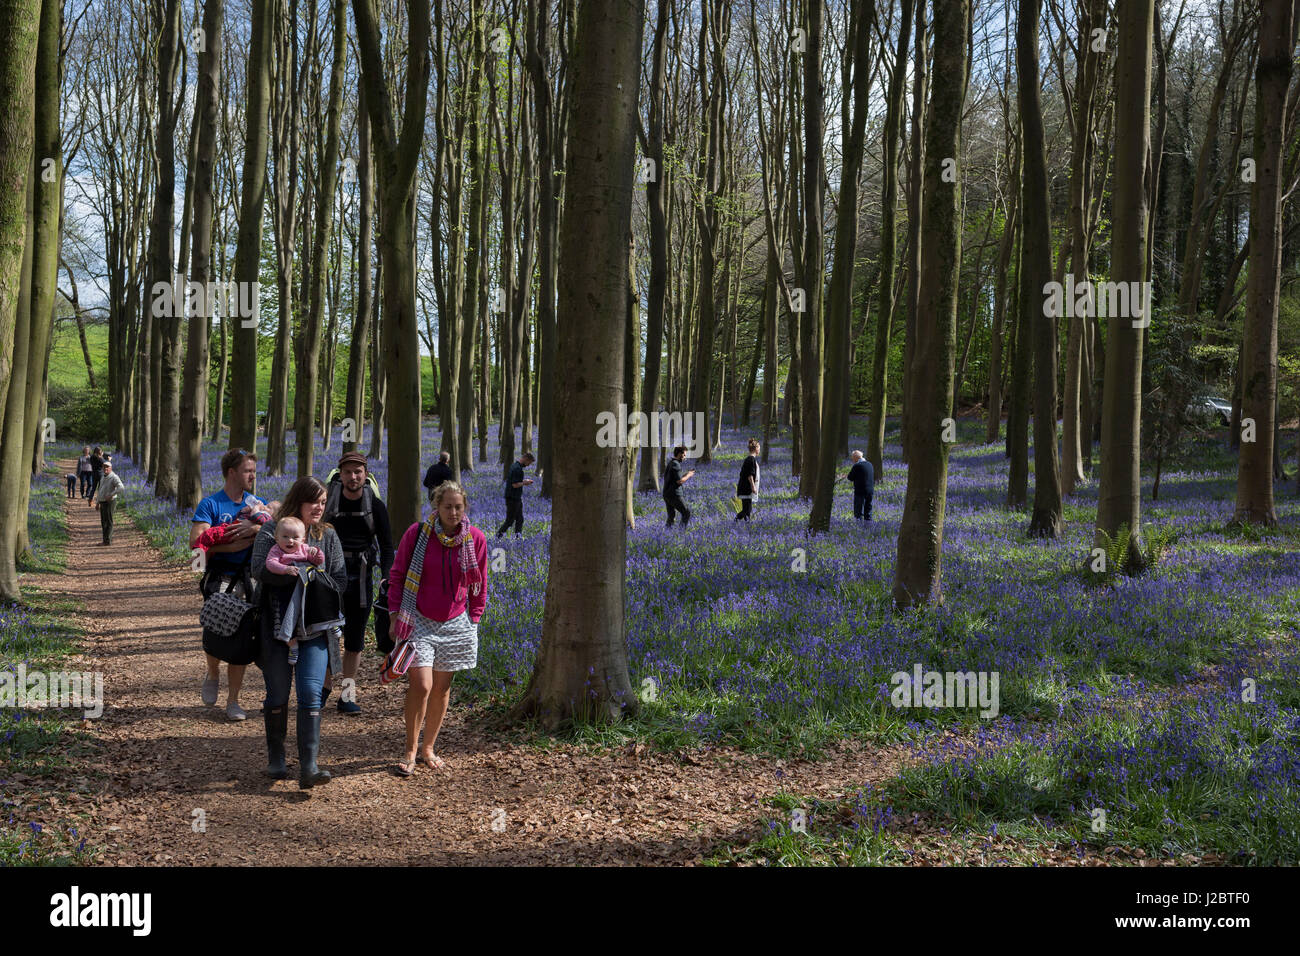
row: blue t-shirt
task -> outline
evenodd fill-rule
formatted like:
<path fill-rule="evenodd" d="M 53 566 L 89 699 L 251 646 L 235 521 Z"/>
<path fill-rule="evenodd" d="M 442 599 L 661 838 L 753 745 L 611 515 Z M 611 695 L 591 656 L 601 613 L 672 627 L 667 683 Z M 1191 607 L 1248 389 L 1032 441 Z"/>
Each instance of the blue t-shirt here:
<path fill-rule="evenodd" d="M 248 492 L 244 492 L 241 500 L 237 502 L 229 497 L 223 488 L 201 500 L 196 508 L 192 521 L 206 523 L 213 527 L 238 521 L 238 512 L 247 504 L 265 504 L 260 499 Z M 252 538 L 247 547 L 241 550 L 223 553 L 211 553 L 206 562 L 210 565 L 238 566 L 243 564 L 251 554 L 252 546 Z"/>

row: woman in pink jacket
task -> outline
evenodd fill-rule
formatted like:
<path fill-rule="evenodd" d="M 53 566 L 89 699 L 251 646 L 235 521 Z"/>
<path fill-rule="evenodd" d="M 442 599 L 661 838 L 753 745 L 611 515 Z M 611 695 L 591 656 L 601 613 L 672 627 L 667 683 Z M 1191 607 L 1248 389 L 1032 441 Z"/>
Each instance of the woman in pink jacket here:
<path fill-rule="evenodd" d="M 478 643 L 477 626 L 487 604 L 487 545 L 485 535 L 467 520 L 468 498 L 460 484 L 449 480 L 438 487 L 434 496 L 434 509 L 427 522 L 413 524 L 402 537 L 391 570 L 388 593 L 394 640 L 410 640 L 415 655 L 407 671 L 408 685 L 405 706 L 406 741 L 404 756 L 396 771 L 404 777 L 414 773 L 421 722 L 424 726 L 424 740 L 418 760 L 433 769 L 443 768 L 443 761 L 434 754 L 434 746 L 447 708 L 453 672 L 476 667 Z"/>

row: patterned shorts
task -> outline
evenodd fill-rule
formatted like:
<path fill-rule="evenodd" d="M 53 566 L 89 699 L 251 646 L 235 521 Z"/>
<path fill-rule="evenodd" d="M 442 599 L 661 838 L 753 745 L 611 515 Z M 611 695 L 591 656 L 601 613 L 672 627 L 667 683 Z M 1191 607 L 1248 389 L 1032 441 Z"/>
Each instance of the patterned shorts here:
<path fill-rule="evenodd" d="M 466 611 L 446 622 L 439 622 L 427 618 L 417 612 L 414 630 L 410 640 L 416 656 L 409 667 L 431 667 L 436 671 L 450 672 L 475 668 L 477 663 L 478 638 L 477 625 L 471 622 Z"/>

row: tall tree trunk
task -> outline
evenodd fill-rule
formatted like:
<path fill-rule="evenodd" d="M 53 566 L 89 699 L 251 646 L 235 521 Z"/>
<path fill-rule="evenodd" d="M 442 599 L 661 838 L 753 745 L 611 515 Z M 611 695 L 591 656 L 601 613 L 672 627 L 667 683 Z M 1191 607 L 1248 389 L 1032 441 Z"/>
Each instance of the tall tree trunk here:
<path fill-rule="evenodd" d="M 26 380 L 31 373 L 29 348 L 31 324 L 31 272 L 34 244 L 32 207 L 36 174 L 33 167 L 29 169 L 23 185 L 25 200 L 22 220 L 25 233 L 15 314 L 11 356 L 13 363 L 0 425 L 0 516 L 5 520 L 0 526 L 0 602 L 17 602 L 21 600 L 17 571 L 19 525 L 25 524 L 24 517 L 17 510 L 21 485 L 29 482 L 22 439 L 24 427 Z M 35 157 L 31 148 L 31 123 L 19 108 L 18 118 L 25 121 L 29 165 Z M 28 85 L 29 98 L 33 87 Z"/>
<path fill-rule="evenodd" d="M 38 475 L 43 460 L 44 434 L 42 411 L 47 393 L 47 377 L 59 258 L 64 171 L 60 131 L 60 50 L 62 37 L 61 4 L 55 0 L 42 0 L 36 71 L 33 167 L 33 242 L 30 305 L 29 370 L 26 383 L 23 436 L 25 448 L 33 455 L 25 464 L 28 476 Z M 15 554 L 21 555 L 27 551 L 31 481 L 23 480 L 18 487 Z"/>
<path fill-rule="evenodd" d="M 926 32 L 926 4 L 923 0 L 916 5 L 912 91 L 912 112 L 907 203 L 908 214 L 907 259 L 907 304 L 904 347 L 902 412 L 900 422 L 900 442 L 903 462 L 910 462 L 910 437 L 914 400 L 912 394 L 914 382 L 911 377 L 917 338 L 917 306 L 920 294 L 921 264 L 921 230 L 923 221 L 922 182 L 925 157 L 925 112 L 926 92 L 930 77 L 927 69 L 929 56 Z"/>
<path fill-rule="evenodd" d="M 879 296 L 868 411 L 868 435 L 867 456 L 877 481 L 883 477 L 883 453 L 888 393 L 888 362 L 896 301 L 895 291 L 896 257 L 896 213 L 898 197 L 898 151 L 914 0 L 902 0 L 896 54 L 890 76 L 883 133 L 884 148 L 882 196 Z"/>
<path fill-rule="evenodd" d="M 954 0 L 936 5 L 934 15 L 934 47 L 932 91 L 926 123 L 924 203 L 922 214 L 920 296 L 917 312 L 917 333 L 910 396 L 916 404 L 910 426 L 907 488 L 899 535 L 893 598 L 899 609 L 941 600 L 941 565 L 949 444 L 943 440 L 944 419 L 950 418 L 956 334 L 956 311 L 961 252 L 960 216 L 961 202 L 960 170 L 952 183 L 944 180 L 945 157 L 961 157 L 961 123 L 967 78 L 967 41 L 970 11 L 968 0 Z"/>
<path fill-rule="evenodd" d="M 177 509 L 192 512 L 202 497 L 201 454 L 208 392 L 209 342 L 213 311 L 212 278 L 212 230 L 214 206 L 213 178 L 217 139 L 218 93 L 221 80 L 221 59 L 224 10 L 223 0 L 205 0 L 202 26 L 206 42 L 199 58 L 196 109 L 198 136 L 194 173 L 191 279 L 203 291 L 199 305 L 189 317 L 183 391 L 180 407 L 178 463 Z"/>
<path fill-rule="evenodd" d="M 406 82 L 400 139 L 395 126 L 395 107 L 383 73 L 376 0 L 352 0 L 361 66 L 361 81 L 367 86 L 366 103 L 372 127 L 381 209 L 380 251 L 383 265 L 384 345 L 388 389 L 404 400 L 388 412 L 388 475 L 387 502 L 393 529 L 404 529 L 419 519 L 422 499 L 420 487 L 421 474 L 419 341 L 415 297 L 414 228 L 415 176 L 425 124 L 430 63 L 429 36 L 431 23 L 428 0 L 407 0 L 408 25 Z"/>
<path fill-rule="evenodd" d="M 1243 361 L 1242 422 L 1254 422 L 1254 441 L 1241 440 L 1234 522 L 1271 526 L 1277 525 L 1273 488 L 1274 430 L 1277 398 L 1278 320 L 1282 258 L 1282 195 L 1286 180 L 1284 173 L 1284 128 L 1293 62 L 1296 11 L 1292 0 L 1260 0 L 1259 52 L 1255 81 L 1256 109 L 1253 153 L 1256 163 L 1256 180 L 1252 187 L 1249 235 L 1250 246 L 1242 353 Z"/>
<path fill-rule="evenodd" d="M 1012 352 L 1012 362 L 1007 429 L 1007 453 L 1010 460 L 1008 478 L 1008 508 L 1023 508 L 1028 497 L 1028 462 L 1029 418 L 1032 374 L 1032 333 L 1027 308 L 1031 309 L 1041 302 L 1041 286 L 1027 297 L 1025 287 L 1018 281 L 1015 309 L 1016 322 Z M 1025 271 L 1028 242 L 1022 228 L 1019 246 L 1018 277 Z"/>
<path fill-rule="evenodd" d="M 1090 38 L 1095 30 L 1106 30 L 1107 4 L 1102 0 L 1085 0 L 1080 5 L 1079 51 L 1074 98 L 1070 187 L 1069 232 L 1071 271 L 1076 286 L 1090 280 L 1088 215 L 1090 211 L 1094 148 L 1093 117 L 1102 52 L 1095 49 L 1095 44 L 1081 38 Z M 1072 310 L 1067 332 L 1065 388 L 1063 414 L 1062 493 L 1071 495 L 1076 484 L 1084 479 L 1084 443 L 1091 444 L 1091 434 L 1083 420 L 1089 384 L 1084 375 L 1086 364 L 1085 356 L 1089 317 Z"/>
<path fill-rule="evenodd" d="M 229 334 L 227 328 L 229 321 L 228 312 L 223 312 L 218 321 L 218 329 L 220 346 L 218 364 L 218 375 L 214 398 L 212 415 L 209 421 L 209 439 L 213 444 L 219 441 L 223 419 L 225 395 L 228 376 L 229 360 Z"/>
<path fill-rule="evenodd" d="M 626 405 L 628 421 L 635 421 L 640 408 L 638 390 L 640 375 L 640 335 L 639 292 L 637 284 L 635 240 L 629 230 L 627 286 L 627 318 L 624 342 L 623 367 L 623 401 Z M 637 425 L 629 430 L 625 452 L 625 520 L 628 529 L 635 529 L 635 483 L 638 449 L 645 440 L 645 435 Z M 654 457 L 654 450 L 648 447 L 643 451 L 643 457 Z"/>
<path fill-rule="evenodd" d="M 811 531 L 828 531 L 841 450 L 837 440 L 846 420 L 850 385 L 847 370 L 838 359 L 848 352 L 851 332 L 853 275 L 857 244 L 858 181 L 862 160 L 870 83 L 870 33 L 875 24 L 874 0 L 853 0 L 848 20 L 852 37 L 852 116 L 849 129 L 844 131 L 844 146 L 835 238 L 835 249 L 827 312 L 827 353 L 832 359 L 826 384 L 822 417 L 824 428 L 809 526 Z"/>
<path fill-rule="evenodd" d="M 565 449 L 566 467 L 557 471 L 542 638 L 533 676 L 521 702 L 511 711 L 515 720 L 534 715 L 550 729 L 570 720 L 615 720 L 638 709 L 630 683 L 624 633 L 626 525 L 624 518 L 626 483 L 623 448 L 598 448 L 591 426 L 599 412 L 617 407 L 623 396 L 622 356 L 627 322 L 628 264 L 639 71 L 644 0 L 584 0 L 579 5 L 573 64 L 565 209 L 560 244 L 555 445 Z"/>
<path fill-rule="evenodd" d="M 668 176 L 664 158 L 664 74 L 667 52 L 668 26 L 674 0 L 658 0 L 649 92 L 649 122 L 646 155 L 654 164 L 654 175 L 646 185 L 646 200 L 649 231 L 649 257 L 650 261 L 647 306 L 645 374 L 640 406 L 647 415 L 653 415 L 658 406 L 663 344 L 665 303 L 667 299 L 669 242 L 665 195 Z M 659 491 L 659 456 L 650 448 L 641 456 L 639 491 Z"/>
<path fill-rule="evenodd" d="M 312 285 L 307 313 L 299 336 L 297 380 L 294 421 L 297 449 L 297 475 L 302 477 L 312 474 L 314 469 L 314 438 L 316 427 L 316 406 L 322 337 L 322 325 L 328 270 L 328 251 L 333 225 L 333 215 L 338 176 L 338 162 L 342 104 L 342 91 L 346 61 L 347 18 L 345 0 L 333 0 L 333 45 L 324 152 L 319 158 L 320 180 L 317 192 L 312 257 Z M 334 344 L 332 337 L 327 345 L 332 351 Z M 327 419 L 323 424 L 327 430 L 330 424 Z"/>
<path fill-rule="evenodd" d="M 474 375 L 476 337 L 480 332 L 480 296 L 484 294 L 482 264 L 485 252 L 482 226 L 488 171 L 487 152 L 483 148 L 480 118 L 481 112 L 481 65 L 484 60 L 483 26 L 477 3 L 471 3 L 472 61 L 469 67 L 466 130 L 468 149 L 467 173 L 471 177 L 468 215 L 468 241 L 465 260 L 463 305 L 461 311 L 464 323 L 458 346 L 460 351 L 456 403 L 460 469 L 473 470 L 472 435 L 475 396 Z"/>
<path fill-rule="evenodd" d="M 175 128 L 177 120 L 175 85 L 181 15 L 179 0 L 151 0 L 151 18 L 158 30 L 158 59 L 156 95 L 157 124 L 155 130 L 155 186 L 149 232 L 149 308 L 142 311 L 140 337 L 148 357 L 141 362 L 138 385 L 141 390 L 141 419 L 138 438 L 143 456 L 140 463 L 150 481 L 156 482 L 160 433 L 161 330 L 177 307 L 172 297 L 175 188 Z"/>
<path fill-rule="evenodd" d="M 1146 281 L 1148 196 L 1144 184 L 1150 145 L 1151 66 L 1155 0 L 1129 0 L 1119 7 L 1117 60 L 1111 281 L 1127 283 Z M 1125 316 L 1108 316 L 1103 395 L 1100 477 L 1095 545 L 1103 547 L 1125 527 L 1130 536 L 1126 559 L 1127 571 L 1140 572 L 1144 563 L 1140 524 L 1140 460 L 1141 380 L 1144 334 Z"/>
<path fill-rule="evenodd" d="M 371 333 L 372 295 L 372 223 L 374 200 L 369 119 L 364 100 L 364 85 L 359 85 L 356 122 L 358 139 L 357 178 L 358 186 L 357 293 L 350 345 L 345 415 L 353 424 L 356 441 L 343 441 L 344 453 L 360 449 L 362 423 L 364 415 L 365 369 Z"/>
<path fill-rule="evenodd" d="M 1023 150 L 1022 216 L 1023 228 L 1021 270 L 1019 277 L 1022 322 L 1030 334 L 1035 366 L 1034 438 L 1035 493 L 1029 532 L 1032 536 L 1055 538 L 1060 532 L 1062 516 L 1060 471 L 1057 441 L 1057 318 L 1044 315 L 1043 290 L 1052 279 L 1050 220 L 1045 142 L 1039 93 L 1038 36 L 1041 0 L 1021 0 L 1017 25 L 1017 67 Z"/>
<path fill-rule="evenodd" d="M 1009 271 L 1019 223 L 1020 167 L 1019 136 L 1013 149 L 1012 170 L 1008 185 L 1010 200 L 999 248 L 997 278 L 995 284 L 994 307 L 990 337 L 989 393 L 985 440 L 988 445 L 997 442 L 1001 421 L 1004 344 L 1004 332 L 1006 317 L 1006 297 Z"/>
<path fill-rule="evenodd" d="M 258 305 L 266 179 L 272 24 L 272 0 L 251 0 L 251 33 L 245 84 L 246 99 L 244 153 L 242 166 L 239 229 L 234 262 L 234 277 L 242 301 L 247 290 L 249 307 L 232 310 L 232 333 L 230 387 L 230 448 L 256 449 Z"/>
<path fill-rule="evenodd" d="M 818 458 L 824 430 L 821 423 L 824 367 L 822 296 L 824 277 L 824 231 L 822 193 L 823 165 L 823 105 L 821 52 L 825 0 L 808 0 L 806 7 L 806 51 L 803 56 L 804 130 L 805 138 L 803 176 L 804 205 L 801 285 L 805 292 L 806 310 L 800 319 L 800 391 L 802 419 L 802 463 L 798 493 L 801 498 L 812 498 L 816 487 Z"/>
<path fill-rule="evenodd" d="M 697 169 L 703 195 L 697 211 L 699 238 L 699 305 L 695 344 L 696 362 L 690 381 L 689 410 L 694 413 L 703 412 L 704 434 L 695 438 L 703 443 L 700 464 L 712 461 L 714 411 L 711 391 L 715 327 L 717 320 L 716 260 L 722 248 L 722 218 L 718 208 L 725 182 L 723 151 L 726 93 L 725 63 L 722 49 L 727 31 L 725 20 L 729 15 L 724 5 L 714 0 L 706 0 L 701 9 L 698 60 L 701 102 L 705 111 Z M 726 290 L 725 276 L 720 288 Z"/>
<path fill-rule="evenodd" d="M 539 192 L 538 235 L 539 282 L 538 305 L 539 349 L 538 441 L 537 465 L 542 477 L 541 497 L 551 497 L 555 478 L 552 467 L 555 422 L 553 397 L 556 355 L 556 253 L 559 212 L 557 170 L 558 145 L 554 136 L 553 100 L 549 68 L 549 46 L 550 4 L 544 0 L 528 0 L 528 31 L 527 64 L 533 87 L 537 145 Z"/>
<path fill-rule="evenodd" d="M 17 323 L 28 318 L 17 313 L 27 235 L 28 178 L 32 175 L 34 150 L 35 68 L 42 0 L 0 0 L 0 183 L 5 185 L 0 191 L 0 421 L 5 414 L 11 378 L 15 372 L 14 347 Z M 11 561 L 6 561 L 0 580 L 0 599 L 14 601 L 19 599 L 16 572 L 8 567 Z"/>

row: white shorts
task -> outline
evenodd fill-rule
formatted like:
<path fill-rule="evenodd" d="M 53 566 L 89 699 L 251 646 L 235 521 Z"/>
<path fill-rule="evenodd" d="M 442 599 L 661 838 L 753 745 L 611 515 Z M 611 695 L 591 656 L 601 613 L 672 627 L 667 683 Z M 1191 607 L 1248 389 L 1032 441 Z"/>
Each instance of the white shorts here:
<path fill-rule="evenodd" d="M 471 622 L 466 610 L 457 617 L 445 622 L 432 621 L 417 612 L 414 630 L 410 639 L 416 656 L 409 667 L 431 667 L 436 671 L 450 672 L 476 668 L 478 646 L 477 625 Z"/>

